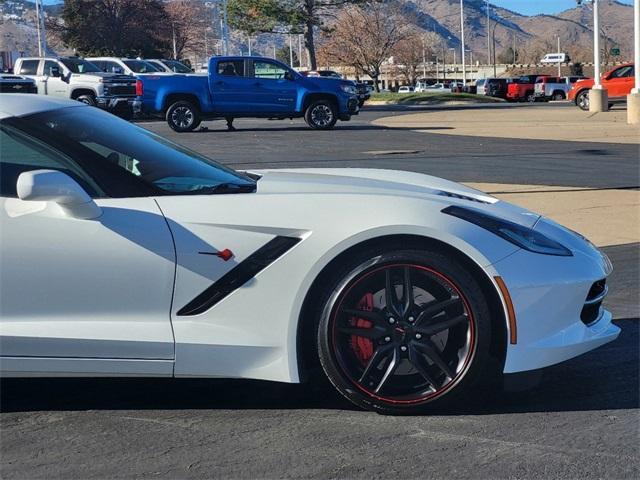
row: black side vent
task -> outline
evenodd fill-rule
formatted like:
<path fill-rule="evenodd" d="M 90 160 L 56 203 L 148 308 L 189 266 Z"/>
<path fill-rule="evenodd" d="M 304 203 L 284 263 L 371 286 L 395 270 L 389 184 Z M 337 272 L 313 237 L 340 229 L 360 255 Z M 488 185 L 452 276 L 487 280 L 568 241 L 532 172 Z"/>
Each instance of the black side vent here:
<path fill-rule="evenodd" d="M 300 238 L 278 236 L 271 240 L 240 263 L 178 311 L 177 316 L 191 316 L 205 312 L 235 290 L 239 288 L 289 250 L 301 240 Z"/>
<path fill-rule="evenodd" d="M 581 312 L 581 319 L 584 324 L 589 326 L 598 320 L 602 303 L 608 292 L 608 288 L 606 284 L 606 280 L 602 279 L 594 283 L 589 290 L 584 306 Z"/>

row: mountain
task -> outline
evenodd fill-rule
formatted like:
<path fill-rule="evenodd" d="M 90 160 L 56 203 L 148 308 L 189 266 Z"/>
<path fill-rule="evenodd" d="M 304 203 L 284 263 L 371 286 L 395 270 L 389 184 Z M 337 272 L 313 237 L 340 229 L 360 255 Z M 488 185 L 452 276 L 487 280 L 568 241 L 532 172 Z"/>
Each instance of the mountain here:
<path fill-rule="evenodd" d="M 499 55 L 514 44 L 519 56 L 518 63 L 535 63 L 546 53 L 555 52 L 557 48 L 557 37 L 560 37 L 561 51 L 568 53 L 573 60 L 585 62 L 592 61 L 593 29 L 593 13 L 590 7 L 585 6 L 573 8 L 554 15 L 544 15 L 526 16 L 510 10 L 491 5 L 489 11 L 491 40 L 495 29 L 496 54 Z M 405 9 L 413 16 L 415 25 L 420 29 L 437 33 L 448 47 L 460 47 L 460 0 L 404 0 Z M 614 59 L 608 57 L 611 47 L 619 47 L 621 52 L 619 59 L 631 59 L 633 55 L 633 7 L 613 0 L 600 0 L 600 19 L 602 27 L 602 47 L 606 50 L 605 61 Z M 475 59 L 485 62 L 487 58 L 487 12 L 484 0 L 466 0 L 464 4 L 465 28 L 465 47 L 472 51 Z"/>

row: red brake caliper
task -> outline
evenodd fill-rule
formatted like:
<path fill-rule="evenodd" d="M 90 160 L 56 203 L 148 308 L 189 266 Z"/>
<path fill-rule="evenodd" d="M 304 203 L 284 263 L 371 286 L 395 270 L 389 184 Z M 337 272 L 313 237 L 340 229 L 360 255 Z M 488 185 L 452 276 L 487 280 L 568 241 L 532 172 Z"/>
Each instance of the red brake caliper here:
<path fill-rule="evenodd" d="M 374 351 L 372 342 L 369 338 L 353 335 L 351 337 L 351 345 L 358 359 L 363 363 L 367 362 L 372 356 Z M 357 304 L 357 308 L 364 311 L 373 311 L 373 294 L 367 292 Z M 372 322 L 361 318 L 352 317 L 351 322 L 352 326 L 359 328 L 372 328 Z"/>

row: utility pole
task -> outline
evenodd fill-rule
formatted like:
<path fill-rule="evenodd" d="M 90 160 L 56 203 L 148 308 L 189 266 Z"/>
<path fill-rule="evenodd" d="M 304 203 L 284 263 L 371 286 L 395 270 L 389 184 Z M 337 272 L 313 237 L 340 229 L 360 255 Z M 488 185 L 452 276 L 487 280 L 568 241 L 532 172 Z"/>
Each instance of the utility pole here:
<path fill-rule="evenodd" d="M 489 65 L 491 61 L 490 35 L 490 23 L 489 4 L 488 0 L 485 0 L 486 6 L 486 21 L 487 43 L 487 65 Z"/>
<path fill-rule="evenodd" d="M 172 22 L 172 37 L 173 55 L 173 59 L 177 60 L 177 46 L 175 28 L 175 22 Z"/>
<path fill-rule="evenodd" d="M 290 32 L 289 35 L 289 44 L 290 62 L 290 67 L 293 68 L 293 51 L 292 40 L 292 36 Z"/>
<path fill-rule="evenodd" d="M 422 59 L 423 75 L 423 79 L 427 78 L 426 77 L 426 59 L 425 42 L 424 35 L 422 38 Z"/>
<path fill-rule="evenodd" d="M 559 57 L 558 62 L 557 68 L 558 70 L 558 77 L 562 76 L 561 75 L 561 62 Z M 560 54 L 560 36 L 557 36 L 557 53 Z"/>
<path fill-rule="evenodd" d="M 635 84 L 629 95 L 627 97 L 627 120 L 629 124 L 640 124 L 640 68 L 638 67 L 640 64 L 640 0 L 634 0 L 634 52 L 635 74 Z"/>
<path fill-rule="evenodd" d="M 514 66 L 516 63 L 516 41 L 515 30 L 512 30 L 512 46 L 513 62 Z"/>
<path fill-rule="evenodd" d="M 43 22 L 44 14 L 43 6 L 40 0 L 35 0 L 36 18 L 37 35 L 38 47 L 38 55 L 41 57 L 46 54 L 46 36 L 44 28 L 44 20 Z"/>
<path fill-rule="evenodd" d="M 594 34 L 594 85 L 589 91 L 589 112 L 603 112 L 608 110 L 608 94 L 607 90 L 603 89 L 601 82 L 600 57 L 600 31 L 599 10 L 598 5 L 600 0 L 592 0 L 594 20 L 593 30 Z"/>
<path fill-rule="evenodd" d="M 251 37 L 249 34 L 248 39 L 248 56 L 252 56 L 252 44 Z"/>
<path fill-rule="evenodd" d="M 223 45 L 223 53 L 226 57 L 229 53 L 228 38 L 228 23 L 227 10 L 227 6 L 228 0 L 222 0 L 223 8 L 223 23 L 222 27 Z"/>
<path fill-rule="evenodd" d="M 301 69 L 302 65 L 302 34 L 299 34 L 298 37 L 298 58 L 299 66 Z"/>
<path fill-rule="evenodd" d="M 460 6 L 461 38 L 461 42 L 462 64 L 463 86 L 467 85 L 466 84 L 466 73 L 465 50 L 465 45 L 464 22 L 464 9 L 463 0 L 460 0 Z"/>

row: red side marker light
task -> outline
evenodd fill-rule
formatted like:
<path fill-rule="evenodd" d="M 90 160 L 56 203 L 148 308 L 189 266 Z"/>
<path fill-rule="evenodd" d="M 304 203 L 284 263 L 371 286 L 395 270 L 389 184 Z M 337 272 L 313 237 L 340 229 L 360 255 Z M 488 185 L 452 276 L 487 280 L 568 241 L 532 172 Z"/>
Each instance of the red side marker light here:
<path fill-rule="evenodd" d="M 230 249 L 225 249 L 220 251 L 215 254 L 217 256 L 225 261 L 227 261 L 232 258 L 234 254 L 233 253 Z"/>

